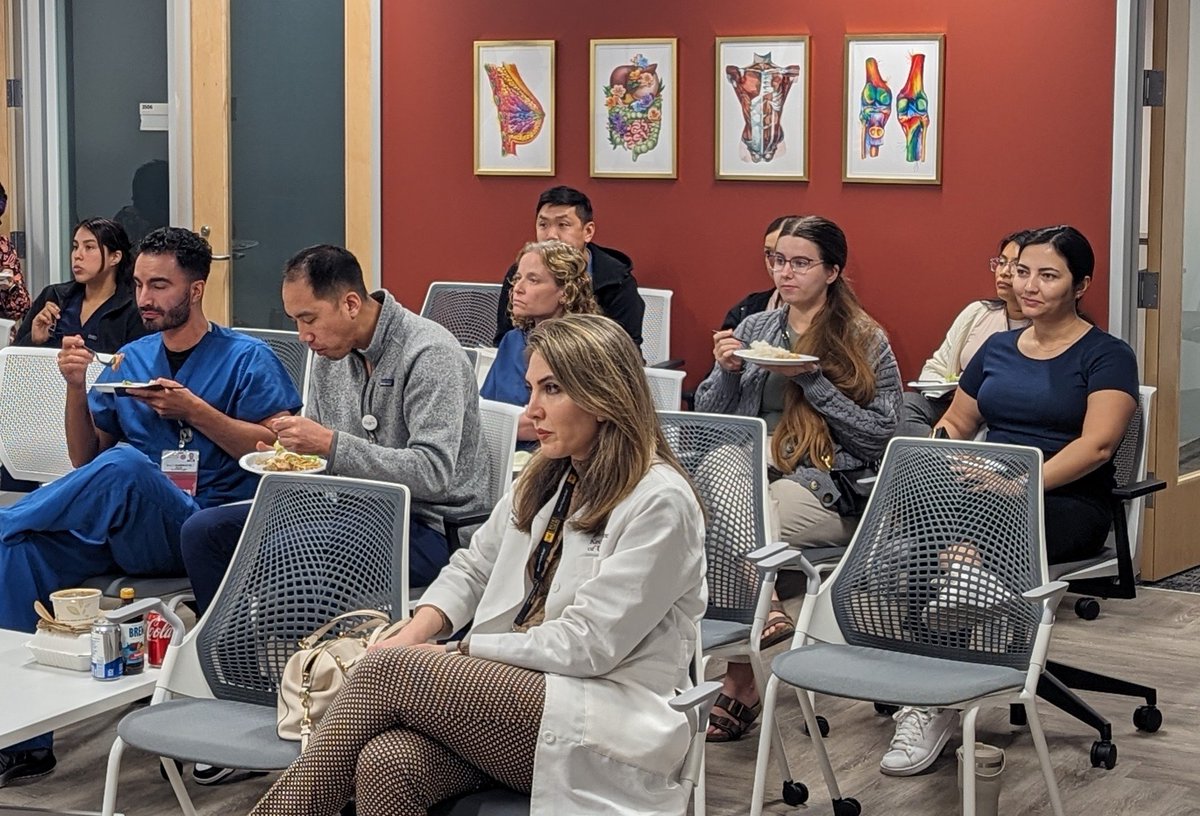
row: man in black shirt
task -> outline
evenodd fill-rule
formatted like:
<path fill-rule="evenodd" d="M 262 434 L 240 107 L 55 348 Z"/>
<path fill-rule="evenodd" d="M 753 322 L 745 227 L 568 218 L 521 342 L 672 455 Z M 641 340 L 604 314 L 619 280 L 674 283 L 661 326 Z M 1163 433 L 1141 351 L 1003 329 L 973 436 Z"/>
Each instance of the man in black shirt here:
<path fill-rule="evenodd" d="M 631 259 L 624 253 L 592 243 L 595 227 L 590 199 L 580 191 L 564 186 L 557 186 L 544 191 L 538 199 L 535 225 L 536 241 L 556 239 L 575 247 L 587 256 L 593 291 L 603 314 L 620 324 L 640 348 L 642 341 L 644 303 L 639 295 Z M 498 345 L 503 335 L 513 328 L 509 307 L 511 283 L 518 265 L 512 263 L 504 278 L 497 313 L 497 333 L 493 342 Z"/>

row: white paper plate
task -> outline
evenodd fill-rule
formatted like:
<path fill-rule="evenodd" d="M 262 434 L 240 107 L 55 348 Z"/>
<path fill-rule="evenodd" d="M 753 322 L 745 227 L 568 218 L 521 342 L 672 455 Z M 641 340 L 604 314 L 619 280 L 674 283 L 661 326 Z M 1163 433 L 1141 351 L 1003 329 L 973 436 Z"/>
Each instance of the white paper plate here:
<path fill-rule="evenodd" d="M 958 388 L 958 381 L 912 381 L 907 383 L 909 387 L 919 392 L 930 391 L 946 391 Z"/>
<path fill-rule="evenodd" d="M 145 388 L 157 390 L 162 390 L 166 387 L 158 383 L 142 382 L 104 382 L 92 384 L 92 389 L 102 392 L 119 394 L 128 389 Z"/>
<path fill-rule="evenodd" d="M 267 470 L 260 463 L 275 455 L 273 451 L 255 451 L 244 455 L 239 461 L 239 465 L 244 469 L 250 472 L 261 475 L 271 473 L 314 474 L 323 472 L 326 468 L 328 462 L 321 457 L 318 467 L 304 470 L 284 471 Z"/>
<path fill-rule="evenodd" d="M 520 473 L 532 458 L 532 451 L 518 451 L 514 453 L 513 466 L 513 474 L 514 476 Z"/>
<path fill-rule="evenodd" d="M 737 349 L 732 353 L 743 360 L 765 367 L 772 366 L 787 366 L 818 362 L 819 358 L 809 355 L 802 355 L 798 354 L 787 358 L 760 355 L 748 349 Z"/>

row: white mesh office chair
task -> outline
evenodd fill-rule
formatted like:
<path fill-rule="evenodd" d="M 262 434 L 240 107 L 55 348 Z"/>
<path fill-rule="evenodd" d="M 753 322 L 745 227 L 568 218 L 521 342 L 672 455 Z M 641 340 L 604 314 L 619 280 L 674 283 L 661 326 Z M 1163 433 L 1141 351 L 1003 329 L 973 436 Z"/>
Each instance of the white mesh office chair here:
<path fill-rule="evenodd" d="M 0 348 L 0 459 L 13 478 L 45 483 L 61 477 L 73 469 L 67 450 L 64 426 L 66 386 L 57 364 L 58 349 L 13 347 Z M 88 369 L 87 382 L 90 387 L 104 367 L 94 362 Z"/>
<path fill-rule="evenodd" d="M 420 312 L 421 316 L 434 321 L 448 329 L 464 347 L 492 346 L 497 329 L 496 318 L 501 290 L 501 284 L 438 281 L 431 283 Z"/>
<path fill-rule="evenodd" d="M 121 757 L 127 745 L 158 755 L 185 816 L 196 816 L 174 761 L 195 762 L 253 770 L 280 770 L 298 757 L 301 743 L 279 739 L 276 733 L 277 688 L 285 663 L 302 639 L 340 613 L 371 607 L 399 615 L 407 608 L 409 492 L 403 485 L 321 475 L 269 474 L 263 477 L 231 565 L 210 609 L 191 632 L 168 651 L 150 706 L 124 716 L 109 756 L 102 814 L 112 816 L 115 810 Z M 161 601 L 148 598 L 116 614 L 135 617 Z"/>
<path fill-rule="evenodd" d="M 647 367 L 643 369 L 647 379 L 655 409 L 661 411 L 678 411 L 680 407 L 682 398 L 682 387 L 686 372 L 681 370 Z"/>
<path fill-rule="evenodd" d="M 468 350 L 475 354 L 474 355 L 475 374 L 478 387 L 481 389 L 491 368 L 495 361 L 497 354 L 497 349 L 492 347 L 483 346 Z"/>
<path fill-rule="evenodd" d="M 836 816 L 857 816 L 861 811 L 858 801 L 841 795 L 807 691 L 897 705 L 962 708 L 963 767 L 974 768 L 975 722 L 980 706 L 1019 704 L 1025 709 L 1054 814 L 1062 816 L 1062 806 L 1036 704 L 1038 679 L 1045 662 L 1057 605 L 1068 586 L 1048 580 L 1043 524 L 1042 455 L 1035 448 L 945 440 L 896 438 L 889 445 L 862 520 L 840 564 L 823 586 L 816 569 L 798 552 L 772 555 L 762 564 L 799 563 L 809 581 L 791 650 L 774 659 L 766 693 L 751 809 L 752 816 L 762 814 L 768 758 L 773 745 L 774 715 L 781 681 L 795 688 Z M 963 786 L 963 814 L 975 816 L 975 774 L 966 773 Z M 803 795 L 786 800 L 796 806 L 808 797 L 801 785 Z"/>
<path fill-rule="evenodd" d="M 489 467 L 488 494 L 489 509 L 484 512 L 448 515 L 443 518 L 446 537 L 451 551 L 462 546 L 461 533 L 462 529 L 483 523 L 490 516 L 491 510 L 500 500 L 511 485 L 518 426 L 523 407 L 480 398 L 479 405 L 480 419 L 486 459 Z"/>
<path fill-rule="evenodd" d="M 680 368 L 684 361 L 670 358 L 671 306 L 672 290 L 646 288 L 639 287 L 638 292 L 645 305 L 642 328 L 643 340 L 641 350 L 647 366 L 671 368 Z"/>

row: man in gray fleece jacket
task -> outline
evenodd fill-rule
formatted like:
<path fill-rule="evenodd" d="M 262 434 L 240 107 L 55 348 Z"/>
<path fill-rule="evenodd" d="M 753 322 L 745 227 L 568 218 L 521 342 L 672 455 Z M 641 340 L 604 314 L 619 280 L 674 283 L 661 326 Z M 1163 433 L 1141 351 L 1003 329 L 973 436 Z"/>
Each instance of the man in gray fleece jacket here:
<path fill-rule="evenodd" d="M 296 322 L 301 339 L 316 353 L 306 400 L 306 415 L 278 419 L 272 427 L 282 445 L 290 451 L 326 457 L 328 473 L 405 484 L 411 492 L 410 551 L 410 583 L 415 587 L 429 584 L 450 556 L 440 520 L 446 515 L 490 511 L 487 459 L 483 449 L 477 387 L 472 366 L 457 341 L 444 328 L 405 309 L 386 290 L 367 295 L 360 266 L 351 253 L 337 246 L 319 245 L 300 251 L 287 263 L 283 286 L 284 309 Z M 215 508 L 194 515 L 183 529 L 181 547 L 201 612 L 207 607 L 220 584 L 249 511 L 248 503 Z"/>

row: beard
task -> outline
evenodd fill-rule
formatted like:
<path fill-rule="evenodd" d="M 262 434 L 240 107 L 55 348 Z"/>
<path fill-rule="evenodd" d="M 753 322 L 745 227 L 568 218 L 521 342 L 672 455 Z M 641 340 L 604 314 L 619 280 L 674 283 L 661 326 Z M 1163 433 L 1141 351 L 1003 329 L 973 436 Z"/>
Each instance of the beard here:
<path fill-rule="evenodd" d="M 181 326 L 188 322 L 191 312 L 190 297 L 185 296 L 180 302 L 167 309 L 161 317 L 148 318 L 144 313 L 142 317 L 143 323 L 147 331 L 156 332 L 168 331 Z"/>

